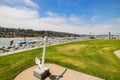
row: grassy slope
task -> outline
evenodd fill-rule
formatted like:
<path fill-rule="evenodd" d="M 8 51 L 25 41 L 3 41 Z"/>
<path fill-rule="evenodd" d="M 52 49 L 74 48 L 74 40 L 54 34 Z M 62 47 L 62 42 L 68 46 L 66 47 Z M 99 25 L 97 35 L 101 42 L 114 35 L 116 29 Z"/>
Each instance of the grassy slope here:
<path fill-rule="evenodd" d="M 82 72 L 87 73 L 91 75 L 97 76 L 103 78 L 107 80 L 120 80 L 120 59 L 117 58 L 113 53 L 114 50 L 120 49 L 120 40 L 92 40 L 90 41 L 82 41 L 70 43 L 54 46 L 48 47 L 47 49 L 46 58 L 46 62 L 49 62 L 58 64 L 66 67 L 72 69 Z M 25 69 L 31 66 L 35 65 L 34 60 L 35 57 L 37 56 L 41 58 L 42 49 L 34 49 L 36 50 L 27 51 L 16 54 L 11 55 L 2 57 L 0 57 L 0 80 L 13 80 L 16 75 Z"/>

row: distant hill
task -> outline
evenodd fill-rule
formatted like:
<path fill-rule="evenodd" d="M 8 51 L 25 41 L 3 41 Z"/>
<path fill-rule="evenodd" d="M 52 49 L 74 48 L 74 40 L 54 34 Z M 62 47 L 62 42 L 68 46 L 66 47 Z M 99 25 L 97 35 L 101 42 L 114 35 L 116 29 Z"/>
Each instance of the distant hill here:
<path fill-rule="evenodd" d="M 73 36 L 74 37 L 78 37 L 81 35 L 77 34 L 67 33 L 63 32 L 49 31 L 45 31 L 41 30 L 43 31 L 38 31 L 30 29 L 23 29 L 17 28 L 19 29 L 13 28 L 8 28 L 0 27 L 0 37 L 6 38 L 15 37 L 42 37 L 46 35 L 46 36 L 51 37 L 68 37 Z"/>

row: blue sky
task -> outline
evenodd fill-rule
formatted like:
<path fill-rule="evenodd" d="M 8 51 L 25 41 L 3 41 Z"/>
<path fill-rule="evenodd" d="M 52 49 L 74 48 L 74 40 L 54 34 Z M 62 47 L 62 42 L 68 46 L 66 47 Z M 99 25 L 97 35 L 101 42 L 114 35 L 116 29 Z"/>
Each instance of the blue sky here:
<path fill-rule="evenodd" d="M 75 16 L 81 17 L 86 20 L 90 20 L 91 17 L 95 15 L 98 15 L 100 18 L 101 19 L 97 21 L 105 22 L 104 21 L 104 20 L 108 20 L 110 18 L 115 18 L 120 17 L 120 0 L 49 0 L 51 1 L 45 0 L 34 0 L 38 3 L 39 3 L 40 8 L 39 13 L 40 11 L 41 15 L 44 15 L 44 12 L 50 11 L 58 14 L 63 14 L 64 16 L 64 14 L 68 16 L 72 14 L 77 15 Z"/>
<path fill-rule="evenodd" d="M 11 0 L 13 1 L 7 0 L 0 0 L 0 25 L 5 27 L 22 28 L 28 29 L 43 30 L 51 30 L 58 31 L 75 33 L 82 34 L 88 34 L 91 32 L 94 34 L 108 34 L 106 33 L 111 32 L 114 34 L 120 34 L 119 29 L 120 31 L 120 0 Z"/>

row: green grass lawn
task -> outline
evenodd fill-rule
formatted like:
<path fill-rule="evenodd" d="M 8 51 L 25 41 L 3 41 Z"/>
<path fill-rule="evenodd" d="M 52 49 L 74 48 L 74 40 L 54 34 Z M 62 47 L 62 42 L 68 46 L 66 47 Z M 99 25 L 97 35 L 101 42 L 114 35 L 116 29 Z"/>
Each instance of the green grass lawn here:
<path fill-rule="evenodd" d="M 71 69 L 89 74 L 95 76 L 108 80 L 120 80 L 120 59 L 117 58 L 113 52 L 118 49 L 120 49 L 120 40 L 88 40 L 86 41 L 81 41 L 69 43 L 53 46 L 47 47 L 46 56 L 46 62 L 51 63 L 55 63 L 60 65 Z M 0 80 L 13 80 L 17 74 L 18 74 L 25 69 L 34 65 L 36 65 L 35 64 L 34 60 L 36 56 L 40 58 L 41 58 L 42 49 L 36 49 L 34 50 L 33 50 L 22 52 L 19 53 L 6 56 L 0 57 Z"/>

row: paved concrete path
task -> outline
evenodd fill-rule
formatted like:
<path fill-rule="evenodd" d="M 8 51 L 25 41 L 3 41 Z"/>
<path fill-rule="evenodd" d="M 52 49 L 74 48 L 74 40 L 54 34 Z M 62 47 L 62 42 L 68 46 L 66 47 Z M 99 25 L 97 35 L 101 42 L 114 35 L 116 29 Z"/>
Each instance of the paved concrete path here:
<path fill-rule="evenodd" d="M 50 67 L 50 71 L 51 75 L 44 80 L 103 80 L 103 79 L 93 76 L 79 72 L 69 69 L 63 67 L 55 64 L 45 64 L 45 66 Z M 36 67 L 37 69 L 37 66 L 32 66 L 34 67 L 31 67 L 27 69 L 22 72 L 17 76 L 16 77 L 14 80 L 40 80 L 38 79 L 37 78 L 33 76 L 33 71 Z"/>
<path fill-rule="evenodd" d="M 116 56 L 120 59 L 120 50 L 117 50 L 114 52 Z"/>

